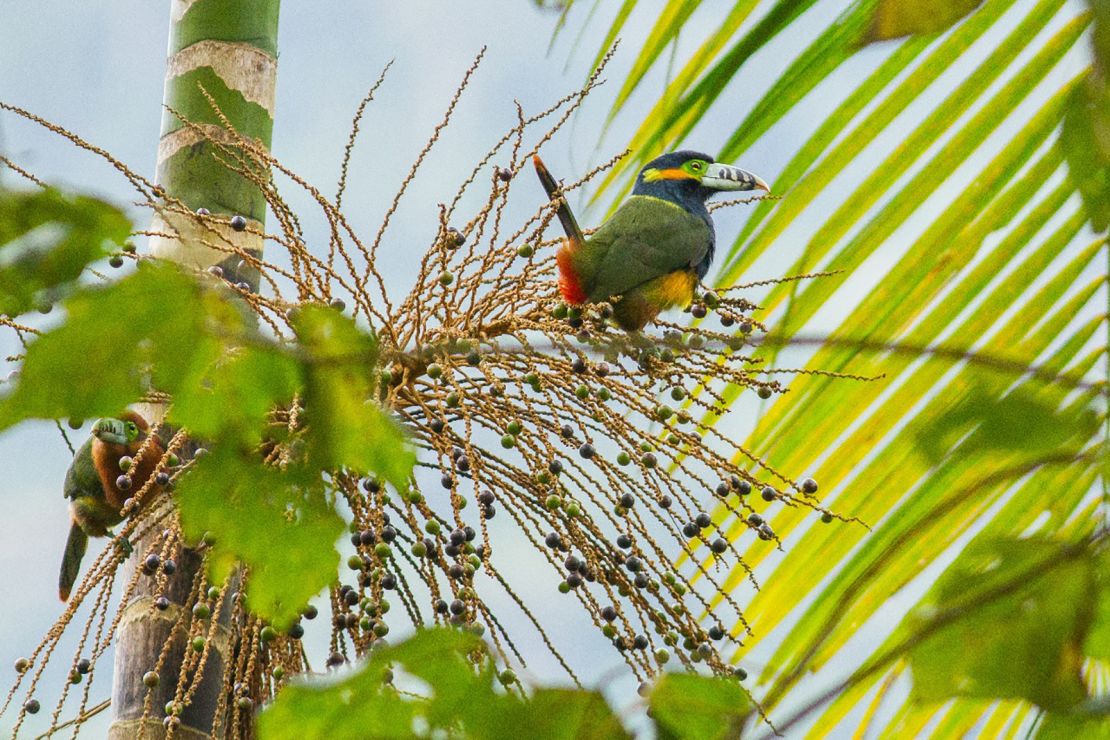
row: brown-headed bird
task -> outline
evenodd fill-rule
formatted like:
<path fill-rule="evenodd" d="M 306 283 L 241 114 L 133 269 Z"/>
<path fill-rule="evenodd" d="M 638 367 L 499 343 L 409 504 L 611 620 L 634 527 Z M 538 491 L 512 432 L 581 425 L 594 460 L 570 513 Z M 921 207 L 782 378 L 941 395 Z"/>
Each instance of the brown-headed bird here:
<path fill-rule="evenodd" d="M 71 525 L 60 570 L 58 587 L 60 600 L 67 601 L 78 574 L 81 560 L 87 548 L 88 537 L 110 536 L 110 529 L 124 519 L 121 512 L 125 501 L 133 492 L 141 489 L 154 471 L 164 452 L 161 442 L 156 436 L 152 439 L 138 462 L 121 466 L 121 459 L 137 456 L 147 439 L 149 427 L 145 419 L 135 412 L 127 411 L 118 418 L 101 418 L 93 426 L 91 436 L 76 453 L 64 479 L 64 494 L 70 501 Z"/>
<path fill-rule="evenodd" d="M 557 252 L 560 291 L 564 300 L 571 305 L 612 301 L 615 322 L 625 331 L 638 331 L 667 308 L 690 305 L 699 281 L 706 276 L 714 254 L 715 234 L 706 200 L 721 191 L 769 190 L 765 181 L 742 169 L 714 162 L 710 156 L 695 151 L 679 151 L 661 155 L 647 164 L 639 173 L 632 194 L 596 232 L 585 238 L 564 198 L 556 211 L 568 238 Z M 559 198 L 559 185 L 537 156 L 533 161 L 543 187 L 551 199 Z"/>

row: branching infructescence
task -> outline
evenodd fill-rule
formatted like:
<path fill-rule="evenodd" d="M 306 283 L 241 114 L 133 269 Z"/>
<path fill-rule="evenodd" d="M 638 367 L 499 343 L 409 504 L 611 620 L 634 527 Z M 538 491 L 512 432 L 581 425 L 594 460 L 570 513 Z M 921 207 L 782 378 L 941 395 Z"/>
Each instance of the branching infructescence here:
<path fill-rule="evenodd" d="M 227 218 L 186 209 L 114 159 L 108 158 L 134 184 L 145 206 L 194 222 L 199 239 L 210 248 L 238 257 L 211 271 L 237 289 L 276 339 L 289 339 L 291 310 L 305 303 L 328 303 L 368 324 L 381 342 L 379 401 L 406 425 L 418 450 L 418 472 L 409 490 L 391 490 L 379 482 L 329 470 L 336 493 L 349 507 L 353 547 L 350 578 L 330 591 L 331 650 L 319 663 L 332 667 L 367 652 L 397 621 L 450 623 L 485 633 L 506 663 L 525 664 L 529 651 L 527 630 L 509 633 L 484 596 L 502 590 L 521 611 L 573 680 L 579 679 L 545 630 L 544 620 L 499 569 L 499 554 L 510 546 L 491 534 L 488 521 L 500 512 L 552 567 L 551 587 L 574 597 L 642 681 L 671 661 L 720 673 L 731 672 L 728 645 L 749 632 L 741 608 L 722 584 L 717 561 L 738 561 L 745 536 L 776 542 L 772 522 L 761 513 L 769 504 L 810 507 L 828 521 L 812 483 L 772 469 L 716 427 L 715 421 L 727 408 L 726 389 L 748 389 L 766 399 L 784 387 L 752 354 L 756 307 L 731 289 L 704 292 L 691 308 L 694 325 L 663 322 L 632 336 L 612 327 L 607 303 L 577 308 L 561 304 L 554 280 L 553 208 L 546 202 L 523 220 L 511 211 L 541 199 L 539 187 L 514 188 L 534 153 L 553 136 L 600 81 L 601 67 L 584 87 L 530 118 L 518 110 L 517 123 L 484 156 L 447 203 L 428 206 L 427 239 L 415 283 L 407 293 L 391 292 L 373 260 L 385 250 L 414 248 L 390 242 L 389 222 L 429 150 L 436 144 L 477 64 L 476 60 L 383 217 L 380 228 L 368 242 L 357 234 L 338 206 L 347 182 L 349 157 L 367 101 L 358 109 L 334 201 L 229 127 L 214 144 L 226 164 L 263 190 L 276 225 L 265 260 L 236 247 L 215 226 Z M 227 584 L 208 584 L 203 567 L 183 603 L 155 599 L 147 606 L 173 620 L 173 637 L 189 641 L 171 706 L 146 708 L 148 715 L 175 718 L 189 703 L 217 640 L 228 643 L 216 724 L 234 735 L 249 722 L 251 708 L 271 697 L 282 682 L 310 667 L 297 628 L 280 635 L 248 613 Z M 108 614 L 115 572 L 127 554 L 109 546 L 93 564 L 44 642 L 30 654 L 3 708 L 19 694 L 30 697 L 63 632 L 90 606 L 72 671 L 86 685 L 78 715 L 85 716 L 92 667 L 113 638 L 120 617 Z M 150 483 L 137 493 L 119 536 L 153 543 L 157 550 L 135 554 L 158 564 L 135 577 L 154 578 L 184 547 L 171 501 Z M 307 191 L 328 223 L 327 246 L 309 244 L 298 217 L 281 196 L 279 182 Z M 484 186 L 489 196 L 469 218 L 458 214 L 465 189 Z M 301 407 L 274 410 L 273 422 L 295 431 L 301 423 Z M 261 273 L 264 295 L 253 294 L 240 279 L 246 269 Z M 617 162 L 618 156 L 562 189 L 571 192 Z M 281 465 L 289 451 L 272 446 L 261 452 L 269 464 Z M 181 450 L 187 429 L 166 441 L 167 455 Z M 230 632 L 219 630 L 213 615 L 231 609 Z M 170 648 L 169 642 L 150 668 L 157 678 Z M 185 476 L 190 463 L 171 469 L 163 458 L 158 469 Z M 104 154 L 79 138 L 53 127 L 80 147 Z M 382 542 L 391 543 L 393 558 L 379 555 Z"/>

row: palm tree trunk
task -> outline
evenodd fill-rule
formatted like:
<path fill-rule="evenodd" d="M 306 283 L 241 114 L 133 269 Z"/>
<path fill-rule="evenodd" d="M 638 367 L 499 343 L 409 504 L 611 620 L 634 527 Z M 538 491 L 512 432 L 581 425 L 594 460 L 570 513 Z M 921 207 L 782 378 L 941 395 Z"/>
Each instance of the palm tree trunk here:
<path fill-rule="evenodd" d="M 237 133 L 269 149 L 273 124 L 277 53 L 277 31 L 280 0 L 172 0 L 170 38 L 164 97 L 165 108 L 158 150 L 157 180 L 167 195 L 194 209 L 204 208 L 219 219 L 211 224 L 234 245 L 260 257 L 266 204 L 259 187 L 221 163 L 215 143 L 232 144 L 234 140 L 221 123 L 222 115 Z M 118 627 L 112 700 L 114 718 L 108 736 L 113 740 L 142 736 L 151 740 L 165 736 L 163 708 L 175 695 L 177 675 L 187 644 L 180 632 L 163 665 L 158 687 L 152 690 L 152 709 L 144 721 L 144 704 L 148 691 L 141 678 L 156 663 L 196 575 L 200 557 L 188 549 L 177 557 L 177 570 L 157 595 L 155 579 L 140 577 Z M 228 278 L 258 288 L 258 272 L 242 267 L 241 259 L 199 244 L 196 221 L 173 214 L 156 212 L 151 227 L 150 252 L 156 256 L 199 268 L 221 264 Z M 228 654 L 228 639 L 214 640 L 199 688 L 182 714 L 174 735 L 179 738 L 210 738 Z M 124 579 L 131 578 L 149 544 L 139 541 L 124 568 Z M 149 405 L 141 411 L 151 422 L 162 417 L 162 407 Z M 169 597 L 172 607 L 162 612 L 151 607 L 157 596 Z M 247 230 L 234 230 L 229 222 L 232 215 L 246 218 Z M 230 609 L 217 616 L 226 628 Z"/>

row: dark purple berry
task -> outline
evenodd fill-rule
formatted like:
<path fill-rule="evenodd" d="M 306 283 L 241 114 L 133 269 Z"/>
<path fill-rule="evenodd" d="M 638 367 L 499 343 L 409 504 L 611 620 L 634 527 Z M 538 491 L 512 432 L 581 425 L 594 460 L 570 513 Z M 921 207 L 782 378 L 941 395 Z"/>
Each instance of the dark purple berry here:
<path fill-rule="evenodd" d="M 801 482 L 801 487 L 804 493 L 813 494 L 817 492 L 818 488 L 817 482 L 812 478 L 807 478 Z"/>
<path fill-rule="evenodd" d="M 230 220 L 230 225 L 233 230 L 237 232 L 241 232 L 245 230 L 247 226 L 247 221 L 242 215 L 235 215 Z"/>
<path fill-rule="evenodd" d="M 632 540 L 629 536 L 625 534 L 621 534 L 616 538 L 616 542 L 617 546 L 623 549 L 629 549 L 632 545 Z"/>
<path fill-rule="evenodd" d="M 170 605 L 170 602 L 168 598 L 164 596 L 159 596 L 154 599 L 154 607 L 160 611 L 164 611 L 168 609 Z"/>
<path fill-rule="evenodd" d="M 622 507 L 626 509 L 632 509 L 635 503 L 635 499 L 631 493 L 625 493 L 620 497 L 619 502 Z"/>
<path fill-rule="evenodd" d="M 590 459 L 594 457 L 596 453 L 596 451 L 592 444 L 586 443 L 579 448 L 579 453 L 582 458 L 586 459 Z"/>
<path fill-rule="evenodd" d="M 552 532 L 545 536 L 545 544 L 550 548 L 554 549 L 560 547 L 561 540 L 558 534 L 554 532 Z"/>
<path fill-rule="evenodd" d="M 764 486 L 761 492 L 761 495 L 764 500 L 769 502 L 775 500 L 776 496 L 776 492 L 774 488 L 770 486 Z"/>
<path fill-rule="evenodd" d="M 161 558 L 156 554 L 152 553 L 145 558 L 142 568 L 147 575 L 153 575 L 161 565 Z"/>
<path fill-rule="evenodd" d="M 612 606 L 606 606 L 601 609 L 600 615 L 603 620 L 607 622 L 613 622 L 617 617 L 617 610 Z"/>
<path fill-rule="evenodd" d="M 128 475 L 123 474 L 117 477 L 115 482 L 117 488 L 121 491 L 127 491 L 131 490 L 133 483 L 132 478 Z"/>
<path fill-rule="evenodd" d="M 727 541 L 721 538 L 718 538 L 713 541 L 711 545 L 711 549 L 714 553 L 718 554 L 722 554 L 727 550 L 728 546 Z"/>
<path fill-rule="evenodd" d="M 396 577 L 392 574 L 387 573 L 381 577 L 381 585 L 384 590 L 394 590 L 397 584 Z"/>
<path fill-rule="evenodd" d="M 708 528 L 711 524 L 712 520 L 709 514 L 701 511 L 695 518 L 695 522 L 698 527 L 702 529 Z"/>

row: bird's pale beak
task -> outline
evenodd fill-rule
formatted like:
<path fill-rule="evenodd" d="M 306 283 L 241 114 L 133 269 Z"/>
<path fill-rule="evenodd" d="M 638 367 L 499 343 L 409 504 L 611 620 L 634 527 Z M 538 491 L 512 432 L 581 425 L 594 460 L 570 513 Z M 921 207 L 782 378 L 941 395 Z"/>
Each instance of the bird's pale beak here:
<path fill-rule="evenodd" d="M 95 437 L 103 442 L 110 444 L 126 445 L 128 441 L 125 428 L 123 422 L 117 419 L 107 418 L 101 418 L 93 426 L 92 433 Z"/>
<path fill-rule="evenodd" d="M 742 191 L 758 189 L 770 192 L 769 186 L 759 177 L 751 173 L 736 167 L 718 163 L 710 164 L 701 179 L 702 185 L 711 189 L 721 191 Z"/>

